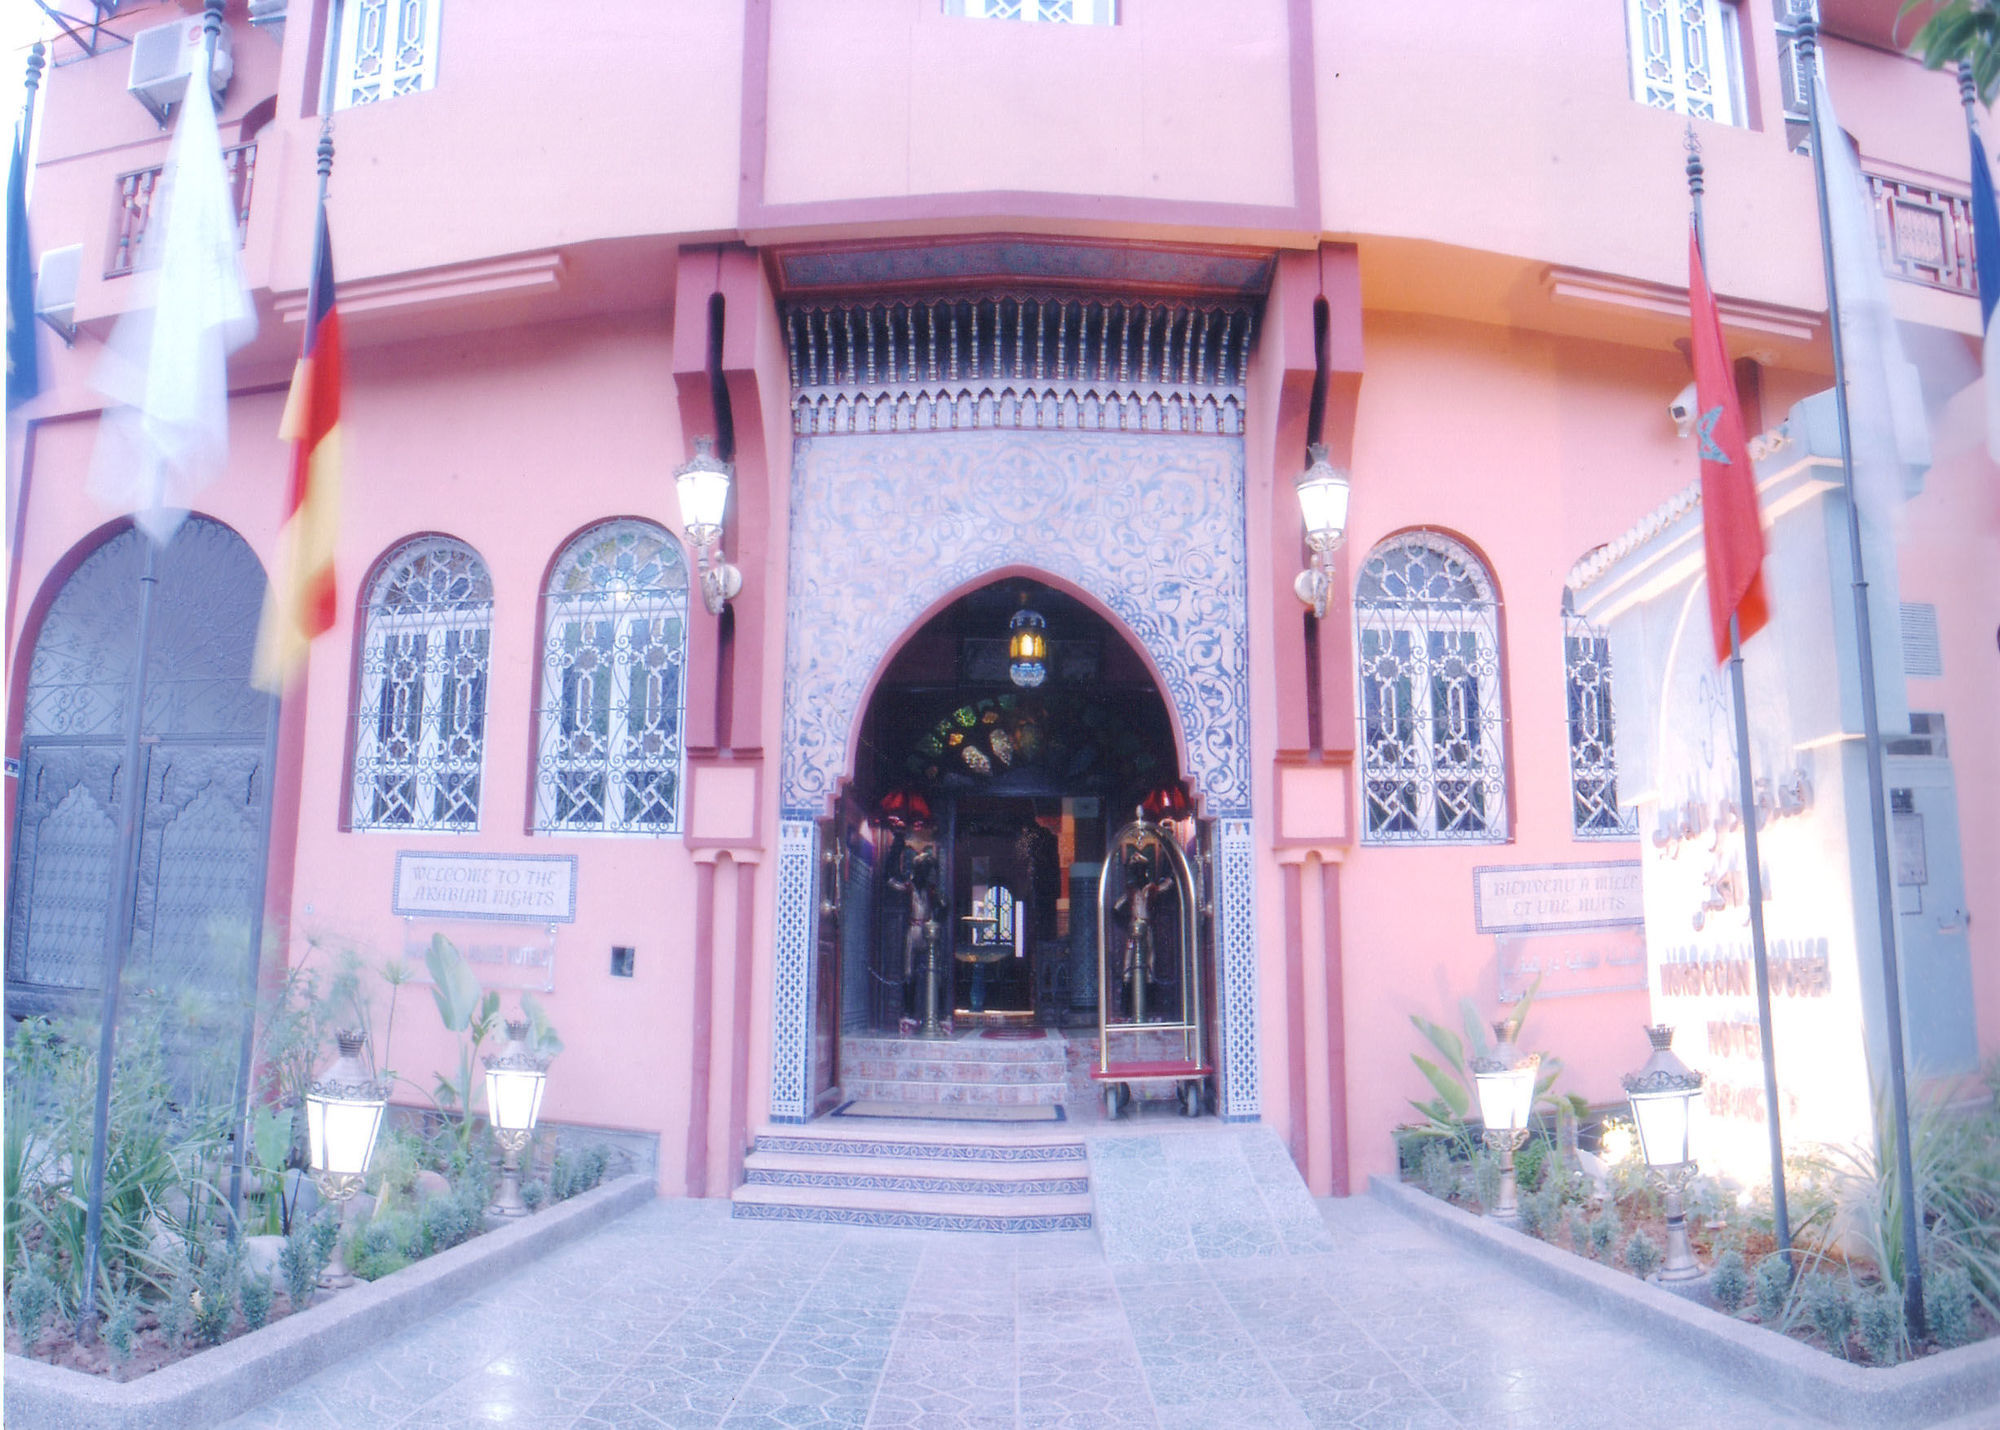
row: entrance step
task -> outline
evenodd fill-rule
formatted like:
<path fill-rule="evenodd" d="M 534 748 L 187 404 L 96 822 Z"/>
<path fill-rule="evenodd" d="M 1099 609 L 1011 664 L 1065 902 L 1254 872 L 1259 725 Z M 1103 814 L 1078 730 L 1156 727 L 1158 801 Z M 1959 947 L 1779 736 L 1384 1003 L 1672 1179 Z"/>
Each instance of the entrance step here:
<path fill-rule="evenodd" d="M 808 1128 L 764 1128 L 745 1162 L 745 1181 L 733 1195 L 732 1215 L 737 1218 L 838 1223 L 914 1229 L 1023 1232 L 1089 1229 L 1093 1222 L 1085 1144 L 1076 1136 L 1036 1127 L 896 1123 L 855 1119 L 847 1126 L 821 1121 Z"/>
<path fill-rule="evenodd" d="M 842 1095 L 852 1101 L 950 1105 L 1060 1105 L 1066 1101 L 1068 1078 L 1066 1042 L 1058 1033 L 1032 1039 L 992 1039 L 974 1032 L 939 1041 L 889 1037 L 845 1037 L 840 1050 Z"/>

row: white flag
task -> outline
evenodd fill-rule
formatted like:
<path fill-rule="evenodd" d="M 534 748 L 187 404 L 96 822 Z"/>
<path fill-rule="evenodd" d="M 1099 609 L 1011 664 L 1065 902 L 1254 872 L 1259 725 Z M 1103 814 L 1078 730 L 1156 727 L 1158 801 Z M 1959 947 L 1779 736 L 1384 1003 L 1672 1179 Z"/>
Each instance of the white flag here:
<path fill-rule="evenodd" d="M 1864 525 L 1893 540 L 1895 516 L 1914 479 L 1931 463 L 1929 432 L 1917 370 L 1904 355 L 1877 240 L 1875 211 L 1855 151 L 1840 127 L 1822 74 L 1814 77 L 1821 135 L 1825 136 L 1828 216 L 1841 321 L 1855 493 Z"/>
<path fill-rule="evenodd" d="M 238 252 L 237 217 L 208 85 L 191 75 L 163 180 L 164 216 L 157 196 L 144 240 L 146 258 L 159 257 L 155 305 L 120 318 L 95 373 L 94 383 L 113 403 L 102 419 L 90 486 L 93 497 L 113 510 L 133 512 L 137 525 L 164 546 L 201 490 L 227 463 L 227 357 L 256 335 L 256 316 L 246 289 Z"/>

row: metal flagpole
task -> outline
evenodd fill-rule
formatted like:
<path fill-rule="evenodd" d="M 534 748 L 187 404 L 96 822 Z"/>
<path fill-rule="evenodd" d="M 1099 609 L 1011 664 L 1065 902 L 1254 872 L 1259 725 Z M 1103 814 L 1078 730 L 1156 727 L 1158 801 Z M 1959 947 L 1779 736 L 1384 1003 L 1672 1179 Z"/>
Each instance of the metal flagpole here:
<path fill-rule="evenodd" d="M 1734 705 L 1734 727 L 1754 970 L 1758 1012 L 1776 1241 L 1789 1273 L 1793 1266 L 1778 1087 L 1776 1072 L 1754 781 L 1752 771 L 1739 619 L 1733 610 L 1730 617 L 1730 671 Z M 1697 248 L 1705 271 L 1705 235 L 1703 221 L 1703 168 L 1698 140 L 1690 123 L 1687 135 L 1688 158 L 1686 165 Z"/>
<path fill-rule="evenodd" d="M 27 96 L 21 127 L 22 164 L 26 165 L 30 151 L 35 108 L 42 72 L 45 66 L 46 46 L 38 40 L 31 48 L 27 62 L 25 84 Z"/>
<path fill-rule="evenodd" d="M 259 868 L 245 989 L 249 1004 L 245 1011 L 234 1102 L 237 1136 L 231 1172 L 231 1209 L 240 1216 L 242 1171 L 250 1135 L 250 1086 L 266 887 L 275 790 L 275 778 L 282 696 L 274 693 L 268 707 L 265 749 L 266 794 L 261 823 L 264 859 Z M 316 293 L 321 267 L 318 236 L 325 232 L 325 205 L 333 155 L 331 113 L 324 115 L 316 155 L 318 184 L 313 266 L 308 289 L 307 325 L 311 324 L 318 306 Z"/>
<path fill-rule="evenodd" d="M 1914 1337 L 1926 1333 L 1918 1237 L 1918 1216 L 1912 1161 L 1895 909 L 1888 837 L 1886 782 L 1879 720 L 1872 635 L 1853 462 L 1843 340 L 1830 223 L 1827 176 L 1818 93 L 1817 19 L 1810 13 L 1801 18 L 1796 33 L 1808 87 L 1810 131 L 1827 298 L 1855 615 L 1879 935 L 1882 957 L 1891 1100 L 1896 1134 L 1897 1177 L 1901 1208 L 1906 1319 Z"/>

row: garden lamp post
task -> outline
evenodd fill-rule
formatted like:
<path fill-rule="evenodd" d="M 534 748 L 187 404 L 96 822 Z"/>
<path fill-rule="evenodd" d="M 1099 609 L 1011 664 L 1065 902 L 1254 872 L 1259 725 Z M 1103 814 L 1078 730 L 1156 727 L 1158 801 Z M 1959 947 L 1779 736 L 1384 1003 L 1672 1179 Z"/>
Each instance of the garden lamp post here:
<path fill-rule="evenodd" d="M 334 1205 L 337 1227 L 344 1222 L 348 1205 L 363 1186 L 386 1109 L 388 1088 L 375 1081 L 361 1057 L 367 1038 L 363 1030 L 338 1030 L 339 1056 L 322 1078 L 310 1084 L 305 1095 L 312 1176 L 321 1197 Z M 354 1278 L 345 1266 L 337 1236 L 332 1256 L 319 1284 L 332 1289 L 351 1285 Z"/>
<path fill-rule="evenodd" d="M 733 478 L 733 467 L 713 453 L 711 437 L 701 436 L 695 439 L 696 454 L 674 473 L 684 532 L 697 552 L 702 594 L 707 611 L 716 616 L 741 590 L 743 577 L 740 569 L 722 559 L 720 544 L 724 515 Z"/>
<path fill-rule="evenodd" d="M 1691 1107 L 1703 1084 L 1703 1074 L 1689 1069 L 1672 1051 L 1673 1028 L 1662 1024 L 1645 1028 L 1653 1051 L 1639 1072 L 1621 1078 L 1631 1106 L 1648 1174 L 1662 1193 L 1666 1218 L 1666 1249 L 1658 1278 L 1663 1281 L 1692 1280 L 1701 1274 L 1687 1235 L 1682 1195 L 1697 1169 L 1690 1152 Z"/>
<path fill-rule="evenodd" d="M 527 1045 L 530 1028 L 529 1022 L 509 1020 L 506 1024 L 508 1040 L 499 1054 L 485 1057 L 487 1106 L 495 1137 L 503 1152 L 501 1187 L 491 1212 L 504 1217 L 524 1216 L 528 1209 L 520 1194 L 519 1156 L 533 1134 L 545 1088 L 548 1059 L 531 1051 Z"/>
<path fill-rule="evenodd" d="M 1501 1157 L 1501 1185 L 1495 1204 L 1487 1214 L 1497 1220 L 1514 1220 L 1518 1215 L 1514 1153 L 1526 1142 L 1534 1101 L 1540 1053 L 1522 1054 L 1515 1042 L 1520 1023 L 1512 1019 L 1502 1019 L 1492 1024 L 1497 1046 L 1491 1056 L 1471 1059 L 1487 1148 Z"/>
<path fill-rule="evenodd" d="M 1295 488 L 1311 553 L 1311 564 L 1295 578 L 1295 593 L 1322 620 L 1327 614 L 1333 580 L 1327 566 L 1345 538 L 1351 486 L 1348 474 L 1332 465 L 1325 446 L 1315 443 L 1308 448 L 1310 466 L 1296 479 Z"/>

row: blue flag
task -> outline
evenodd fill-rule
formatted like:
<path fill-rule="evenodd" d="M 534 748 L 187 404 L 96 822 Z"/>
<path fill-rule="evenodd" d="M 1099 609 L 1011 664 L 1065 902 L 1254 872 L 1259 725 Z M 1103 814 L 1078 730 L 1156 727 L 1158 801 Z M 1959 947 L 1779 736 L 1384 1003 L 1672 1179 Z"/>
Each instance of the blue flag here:
<path fill-rule="evenodd" d="M 38 394 L 40 388 L 34 316 L 34 282 L 27 224 L 26 187 L 26 162 L 21 131 L 17 128 L 7 183 L 6 327 L 6 368 L 5 401 L 9 411 Z"/>
<path fill-rule="evenodd" d="M 1988 163 L 1981 147 L 1976 130 L 1971 133 L 1971 202 L 1977 282 L 1982 318 L 1989 455 L 2000 462 L 2000 371 L 1996 371 L 1996 359 L 2000 359 L 2000 345 L 1996 345 L 1994 314 L 2000 303 L 2000 210 L 1996 210 L 1995 192 Z"/>

